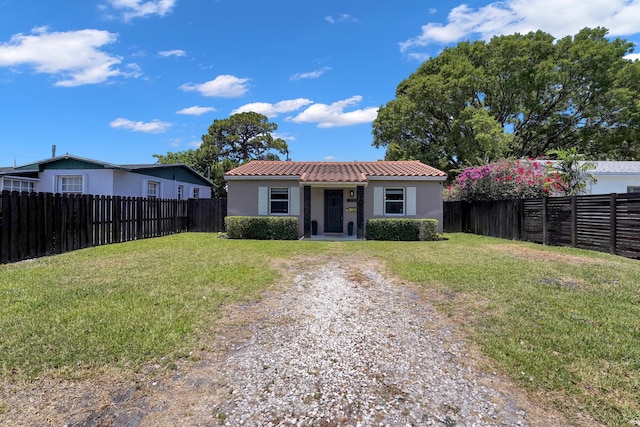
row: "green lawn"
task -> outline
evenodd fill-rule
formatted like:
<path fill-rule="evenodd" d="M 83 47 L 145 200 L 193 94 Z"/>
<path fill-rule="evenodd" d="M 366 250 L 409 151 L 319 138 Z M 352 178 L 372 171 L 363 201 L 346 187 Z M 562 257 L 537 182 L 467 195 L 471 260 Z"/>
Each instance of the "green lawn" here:
<path fill-rule="evenodd" d="M 543 246 L 461 234 L 448 235 L 448 240 L 433 242 L 322 242 L 300 241 L 243 241 L 220 239 L 216 234 L 188 233 L 178 235 L 100 247 L 0 267 L 0 368 L 5 378 L 23 379 L 53 373 L 72 376 L 79 366 L 86 372 L 106 366 L 135 370 L 147 362 L 170 361 L 189 353 L 217 318 L 225 304 L 252 299 L 280 277 L 273 263 L 298 256 L 332 255 L 336 257 L 354 255 L 378 258 L 399 276 L 426 289 L 439 310 L 451 317 L 496 365 L 524 387 L 551 400 L 569 416 L 584 411 L 607 425 L 627 426 L 640 417 L 640 262 L 600 253 Z"/>

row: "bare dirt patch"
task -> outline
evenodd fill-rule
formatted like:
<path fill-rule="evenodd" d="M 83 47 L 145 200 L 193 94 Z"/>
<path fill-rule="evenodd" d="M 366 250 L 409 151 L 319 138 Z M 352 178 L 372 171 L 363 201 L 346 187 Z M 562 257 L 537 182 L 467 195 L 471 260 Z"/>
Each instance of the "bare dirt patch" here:
<path fill-rule="evenodd" d="M 2 382 L 0 392 L 0 425 L 132 427 L 143 426 L 285 425 L 318 426 L 360 425 L 413 425 L 484 426 L 511 425 L 546 426 L 597 425 L 588 419 L 569 421 L 524 392 L 499 373 L 485 370 L 491 365 L 464 338 L 451 321 L 435 312 L 425 293 L 411 285 L 394 279 L 374 260 L 353 257 L 336 259 L 329 257 L 293 260 L 280 264 L 286 278 L 263 295 L 260 301 L 235 305 L 226 310 L 223 319 L 204 334 L 198 350 L 171 367 L 149 366 L 139 373 L 106 371 L 74 380 L 62 379 L 54 374 L 22 384 Z"/>
<path fill-rule="evenodd" d="M 508 256 L 518 257 L 538 261 L 549 261 L 551 260 L 574 264 L 580 264 L 599 265 L 615 267 L 620 264 L 618 262 L 576 255 L 564 254 L 555 252 L 551 253 L 541 249 L 537 249 L 520 245 L 498 244 L 494 245 L 488 245 L 487 248 L 504 254 Z"/>

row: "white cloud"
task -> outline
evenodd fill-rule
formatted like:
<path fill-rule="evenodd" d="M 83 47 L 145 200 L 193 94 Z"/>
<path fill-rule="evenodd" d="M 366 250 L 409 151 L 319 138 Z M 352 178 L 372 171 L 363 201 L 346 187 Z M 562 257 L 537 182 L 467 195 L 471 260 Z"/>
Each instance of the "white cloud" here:
<path fill-rule="evenodd" d="M 377 116 L 378 107 L 368 107 L 368 108 L 345 112 L 345 108 L 361 103 L 362 97 L 358 95 L 329 105 L 317 103 L 310 106 L 301 113 L 294 117 L 287 119 L 297 123 L 318 123 L 319 128 L 348 126 L 372 122 Z"/>
<path fill-rule="evenodd" d="M 278 114 L 283 113 L 291 112 L 313 103 L 311 100 L 303 98 L 299 98 L 297 99 L 280 101 L 274 104 L 258 102 L 244 105 L 232 111 L 231 114 L 235 114 L 245 112 L 254 112 L 265 115 L 270 118 L 276 117 Z"/>
<path fill-rule="evenodd" d="M 337 22 L 360 22 L 359 19 L 355 18 L 348 14 L 344 13 L 335 17 L 333 16 L 326 16 L 324 19 L 328 22 L 332 24 L 336 23 Z"/>
<path fill-rule="evenodd" d="M 103 46 L 114 43 L 118 35 L 104 31 L 92 29 L 64 32 L 49 32 L 46 27 L 34 28 L 31 35 L 17 34 L 12 36 L 9 42 L 0 43 L 0 66 L 9 66 L 30 65 L 34 67 L 36 72 L 57 75 L 60 79 L 54 85 L 68 87 L 105 82 L 110 77 L 121 75 L 128 76 L 138 76 L 139 69 L 132 69 L 133 73 L 124 73 L 115 67 L 123 61 L 121 57 L 110 55 L 98 49 Z M 129 64 L 128 68 L 136 68 L 135 64 Z"/>
<path fill-rule="evenodd" d="M 188 143 L 188 146 L 198 148 L 202 143 L 202 141 L 195 140 Z"/>
<path fill-rule="evenodd" d="M 296 139 L 296 137 L 288 134 L 281 134 L 276 132 L 272 132 L 272 136 L 277 139 L 278 138 L 282 139 L 286 141 L 295 141 Z"/>
<path fill-rule="evenodd" d="M 210 112 L 216 111 L 216 109 L 212 107 L 208 107 L 192 106 L 193 107 L 188 107 L 180 110 L 176 112 L 176 114 L 189 115 L 197 116 Z"/>
<path fill-rule="evenodd" d="M 290 77 L 290 80 L 313 79 L 321 76 L 326 72 L 332 69 L 330 68 L 332 67 L 324 67 L 322 68 L 314 71 L 303 73 L 297 73 Z"/>
<path fill-rule="evenodd" d="M 198 91 L 204 96 L 230 98 L 239 97 L 245 94 L 248 90 L 247 85 L 250 79 L 246 78 L 239 78 L 232 75 L 220 75 L 214 79 L 201 84 L 186 83 L 179 88 L 184 91 Z"/>
<path fill-rule="evenodd" d="M 118 118 L 109 123 L 112 128 L 118 128 L 130 130 L 137 132 L 152 133 L 164 133 L 173 125 L 168 122 L 163 122 L 159 120 L 155 119 L 150 122 L 142 122 L 138 121 L 136 122 L 126 119 L 122 118 Z"/>
<path fill-rule="evenodd" d="M 181 57 L 186 56 L 186 52 L 183 50 L 175 49 L 177 50 L 160 51 L 157 53 L 161 56 L 166 57 L 174 56 L 172 57 Z"/>
<path fill-rule="evenodd" d="M 107 0 L 108 4 L 113 8 L 122 13 L 122 17 L 124 21 L 129 21 L 134 18 L 152 15 L 164 16 L 171 12 L 176 3 L 177 0 L 150 0 L 146 1 L 136 0 Z"/>
<path fill-rule="evenodd" d="M 640 53 L 636 53 L 634 54 L 630 54 L 625 56 L 624 58 L 633 61 L 640 60 Z"/>
<path fill-rule="evenodd" d="M 540 29 L 553 35 L 557 38 L 575 34 L 585 27 L 605 27 L 609 29 L 612 36 L 621 36 L 639 33 L 637 18 L 640 14 L 640 0 L 518 0 L 506 0 L 492 3 L 475 9 L 464 4 L 451 9 L 446 24 L 438 23 L 429 23 L 423 26 L 421 35 L 399 44 L 403 53 L 435 43 L 447 44 L 465 39 L 480 39 L 489 40 L 492 36 L 517 33 L 526 33 Z"/>

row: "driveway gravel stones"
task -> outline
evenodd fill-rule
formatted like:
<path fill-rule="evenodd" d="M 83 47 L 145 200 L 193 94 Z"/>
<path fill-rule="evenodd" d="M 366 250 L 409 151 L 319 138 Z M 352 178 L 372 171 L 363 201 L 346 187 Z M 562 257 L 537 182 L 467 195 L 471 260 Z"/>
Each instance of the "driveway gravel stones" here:
<path fill-rule="evenodd" d="M 481 372 L 476 363 L 477 357 L 470 357 L 468 345 L 416 290 L 405 284 L 396 284 L 380 275 L 376 266 L 361 260 L 327 261 L 323 264 L 304 269 L 300 264 L 292 270 L 293 284 L 232 316 L 219 337 L 225 349 L 215 362 L 207 361 L 197 369 L 165 386 L 167 393 L 180 388 L 179 396 L 190 388 L 200 388 L 201 400 L 172 404 L 166 399 L 164 409 L 147 417 L 146 422 L 154 425 L 189 420 L 188 425 L 269 426 L 553 426 L 570 425 L 567 421 L 532 404 L 523 393 L 498 375 Z"/>
<path fill-rule="evenodd" d="M 173 370 L 151 365 L 134 380 L 102 378 L 99 385 L 90 381 L 62 382 L 35 393 L 25 389 L 6 393 L 7 410 L 4 420 L 14 420 L 12 425 L 101 427 L 176 426 L 457 426 L 560 426 L 585 425 L 583 421 L 572 423 L 555 412 L 531 401 L 523 391 L 497 373 L 485 372 L 489 366 L 448 319 L 437 313 L 421 291 L 386 274 L 374 261 L 352 256 L 347 258 L 322 257 L 311 260 L 291 260 L 284 265 L 285 279 L 255 302 L 236 305 L 227 310 L 221 322 L 203 335 L 200 350 L 178 361 Z M 12 411 L 19 404 L 11 398 L 21 394 L 21 402 L 28 402 L 28 413 L 18 414 Z M 56 413 L 52 408 L 74 408 L 70 413 Z"/>

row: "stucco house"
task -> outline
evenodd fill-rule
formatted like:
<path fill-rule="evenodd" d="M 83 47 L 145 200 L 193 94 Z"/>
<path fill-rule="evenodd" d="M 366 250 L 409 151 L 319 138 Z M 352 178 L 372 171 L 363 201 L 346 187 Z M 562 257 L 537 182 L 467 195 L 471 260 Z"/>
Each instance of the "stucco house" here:
<path fill-rule="evenodd" d="M 319 235 L 347 235 L 352 233 L 359 238 L 364 238 L 366 220 L 373 218 L 434 218 L 439 221 L 441 233 L 443 209 L 442 185 L 446 178 L 446 173 L 417 161 L 332 162 L 256 161 L 252 161 L 226 173 L 224 177 L 227 183 L 228 200 L 227 215 L 236 216 L 284 215 L 298 217 L 299 236 L 311 237 L 315 232 Z"/>
<path fill-rule="evenodd" d="M 597 181 L 589 186 L 586 194 L 600 194 L 640 192 L 640 161 L 591 161 L 595 164 L 596 168 L 591 171 Z"/>
<path fill-rule="evenodd" d="M 193 169 L 185 165 L 140 164 L 134 165 L 117 165 L 66 154 L 20 166 L 0 168 L 0 190 L 19 191 L 30 191 L 56 193 L 67 193 L 168 199 L 211 198 L 213 184 Z"/>

